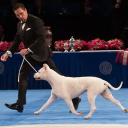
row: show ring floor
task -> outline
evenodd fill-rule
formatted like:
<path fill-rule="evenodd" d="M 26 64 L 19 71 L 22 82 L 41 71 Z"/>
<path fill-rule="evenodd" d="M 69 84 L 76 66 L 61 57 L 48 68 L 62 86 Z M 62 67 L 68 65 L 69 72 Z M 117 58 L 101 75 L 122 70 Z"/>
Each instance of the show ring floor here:
<path fill-rule="evenodd" d="M 0 128 L 128 128 L 128 113 L 123 113 L 118 107 L 114 105 L 110 102 L 104 99 L 100 96 L 97 97 L 96 102 L 97 110 L 94 114 L 92 118 L 86 121 L 83 117 L 88 113 L 89 109 L 89 104 L 88 104 L 86 95 L 84 94 L 81 96 L 82 100 L 79 106 L 78 111 L 82 111 L 84 113 L 82 116 L 78 116 L 74 115 L 71 113 L 69 113 L 69 109 L 63 100 L 59 99 L 54 103 L 44 112 L 37 116 L 32 113 L 36 110 L 47 100 L 50 95 L 50 90 L 41 89 L 39 90 L 28 90 L 27 97 L 27 105 L 25 105 L 24 112 L 22 113 L 18 113 L 17 111 L 11 110 L 5 107 L 4 103 L 13 103 L 16 101 L 17 95 L 17 90 L 0 90 L 0 111 L 1 109 L 0 116 Z M 124 106 L 128 107 L 128 89 L 122 89 L 118 91 L 112 91 L 113 95 L 118 99 L 119 99 Z"/>

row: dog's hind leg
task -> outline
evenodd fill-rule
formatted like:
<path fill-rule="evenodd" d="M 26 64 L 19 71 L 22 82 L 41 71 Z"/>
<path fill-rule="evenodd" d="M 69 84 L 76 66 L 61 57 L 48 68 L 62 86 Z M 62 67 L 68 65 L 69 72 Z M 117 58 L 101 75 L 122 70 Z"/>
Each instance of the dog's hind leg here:
<path fill-rule="evenodd" d="M 93 92 L 92 94 L 92 91 L 88 91 L 87 94 L 88 101 L 90 106 L 90 111 L 85 117 L 84 115 L 84 119 L 88 119 L 92 117 L 93 113 L 96 111 L 96 107 L 95 102 L 96 96 Z"/>
<path fill-rule="evenodd" d="M 120 102 L 119 100 L 115 99 L 109 89 L 105 90 L 101 95 L 106 99 L 109 100 L 120 108 L 122 111 L 127 112 L 128 112 L 128 109 L 124 108 L 124 107 Z"/>
<path fill-rule="evenodd" d="M 42 105 L 42 107 L 38 110 L 34 112 L 35 115 L 39 115 L 39 114 L 50 106 L 57 98 L 55 95 L 51 93 L 51 96 L 49 98 L 46 102 L 46 103 Z"/>
<path fill-rule="evenodd" d="M 66 103 L 70 109 L 73 114 L 78 115 L 82 115 L 82 113 L 81 112 L 77 112 L 74 107 L 72 100 L 73 99 L 64 99 Z"/>

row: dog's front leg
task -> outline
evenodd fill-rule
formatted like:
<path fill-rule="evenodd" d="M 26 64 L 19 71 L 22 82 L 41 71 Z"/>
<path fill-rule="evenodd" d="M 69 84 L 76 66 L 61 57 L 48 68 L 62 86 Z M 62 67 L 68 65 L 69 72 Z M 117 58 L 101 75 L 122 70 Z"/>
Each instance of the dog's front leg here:
<path fill-rule="evenodd" d="M 81 112 L 77 112 L 75 109 L 71 99 L 64 99 L 69 108 L 70 108 L 71 112 L 75 114 L 76 115 L 82 115 L 82 113 Z"/>
<path fill-rule="evenodd" d="M 51 93 L 51 95 L 48 100 L 47 100 L 45 104 L 42 105 L 40 109 L 34 112 L 35 115 L 39 115 L 42 111 L 46 110 L 57 98 L 54 94 Z"/>

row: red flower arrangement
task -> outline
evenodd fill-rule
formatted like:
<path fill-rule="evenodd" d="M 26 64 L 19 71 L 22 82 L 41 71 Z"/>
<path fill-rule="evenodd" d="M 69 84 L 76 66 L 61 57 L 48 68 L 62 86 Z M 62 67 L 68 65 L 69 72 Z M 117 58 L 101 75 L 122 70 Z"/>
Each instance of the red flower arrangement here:
<path fill-rule="evenodd" d="M 118 39 L 114 39 L 107 41 L 99 39 L 101 38 L 96 38 L 96 39 L 89 41 L 82 40 L 78 39 L 75 40 L 73 44 L 74 48 L 75 51 L 86 50 L 108 50 L 106 49 L 118 50 L 123 48 L 123 44 L 122 40 Z M 54 49 L 58 51 L 70 51 L 71 47 L 70 45 L 70 41 L 68 40 L 58 40 L 60 41 L 55 41 L 54 45 Z M 0 44 L 0 51 L 2 52 L 6 51 L 10 46 L 11 48 L 12 42 L 2 41 L 1 41 Z M 19 46 L 18 51 L 19 51 L 24 48 L 26 47 L 24 45 L 22 41 Z"/>
<path fill-rule="evenodd" d="M 112 49 L 115 50 L 113 49 L 117 50 L 121 50 L 119 49 L 123 48 L 123 41 L 119 39 L 115 39 L 107 41 L 108 43 L 108 49 Z"/>
<path fill-rule="evenodd" d="M 81 42 L 82 46 L 82 50 L 88 50 L 89 49 L 89 45 L 88 41 L 86 41 L 82 40 Z"/>
<path fill-rule="evenodd" d="M 105 40 L 101 40 L 100 38 L 96 38 L 96 39 L 90 41 L 88 46 L 90 50 L 99 50 L 108 49 L 108 48 L 107 44 Z"/>
<path fill-rule="evenodd" d="M 70 41 L 68 40 L 58 40 L 60 41 L 55 41 L 54 45 L 55 49 L 55 50 L 60 51 L 70 51 L 71 47 L 70 46 Z M 75 51 L 79 51 L 85 49 L 87 49 L 87 42 L 86 41 L 77 39 L 78 40 L 75 40 L 73 44 L 74 48 Z"/>
<path fill-rule="evenodd" d="M 60 51 L 64 51 L 64 42 L 67 42 L 64 40 L 58 40 L 60 41 L 55 41 L 54 45 L 55 49 L 55 50 Z"/>
<path fill-rule="evenodd" d="M 83 50 L 84 45 L 86 45 L 85 41 L 78 39 L 76 41 L 75 39 L 74 46 L 75 51 L 78 51 Z"/>
<path fill-rule="evenodd" d="M 11 45 L 12 44 L 5 41 L 1 41 L 0 44 L 0 51 L 6 51 Z"/>
<path fill-rule="evenodd" d="M 74 46 L 75 51 L 86 50 L 104 50 L 111 49 L 115 50 L 113 49 L 117 50 L 122 48 L 123 46 L 123 42 L 119 39 L 114 39 L 107 41 L 103 40 L 99 38 L 96 38 L 96 39 L 89 41 L 88 42 L 83 40 L 76 39 L 73 44 Z M 55 46 L 55 50 L 60 51 L 64 51 L 66 48 L 66 51 L 69 51 L 70 49 L 70 41 L 68 40 L 58 40 L 60 41 L 55 41 L 54 46 Z"/>
<path fill-rule="evenodd" d="M 13 43 L 12 42 L 2 41 L 0 43 L 0 51 L 3 52 L 4 52 L 11 47 Z M 18 48 L 18 52 L 19 51 L 24 48 L 25 48 L 23 42 L 21 42 Z"/>

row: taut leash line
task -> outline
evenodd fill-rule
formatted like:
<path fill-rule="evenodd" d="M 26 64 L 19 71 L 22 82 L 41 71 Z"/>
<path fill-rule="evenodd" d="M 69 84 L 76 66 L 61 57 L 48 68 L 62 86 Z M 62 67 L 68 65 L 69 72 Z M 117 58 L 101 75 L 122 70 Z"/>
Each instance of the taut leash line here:
<path fill-rule="evenodd" d="M 31 64 L 25 57 L 26 56 L 22 56 L 23 58 L 23 59 L 18 72 L 18 84 L 19 82 L 20 72 L 23 65 L 24 61 L 26 61 L 32 69 L 36 72 L 38 72 Z"/>

